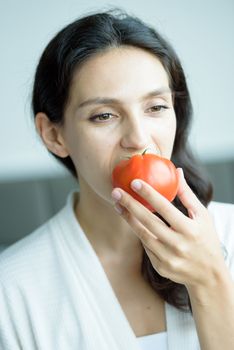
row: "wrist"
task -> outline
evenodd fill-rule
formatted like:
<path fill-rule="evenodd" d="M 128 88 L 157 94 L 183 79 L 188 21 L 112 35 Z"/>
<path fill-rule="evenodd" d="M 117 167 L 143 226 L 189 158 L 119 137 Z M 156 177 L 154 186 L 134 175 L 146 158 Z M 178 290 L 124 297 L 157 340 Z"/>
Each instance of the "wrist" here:
<path fill-rule="evenodd" d="M 220 301 L 224 298 L 228 298 L 233 299 L 234 291 L 234 282 L 233 282 L 229 271 L 225 265 L 221 270 L 221 268 L 217 269 L 207 278 L 205 283 L 199 284 L 190 285 L 186 285 L 190 298 L 192 304 L 203 306 L 207 306 L 213 303 L 214 300 L 219 299 Z"/>

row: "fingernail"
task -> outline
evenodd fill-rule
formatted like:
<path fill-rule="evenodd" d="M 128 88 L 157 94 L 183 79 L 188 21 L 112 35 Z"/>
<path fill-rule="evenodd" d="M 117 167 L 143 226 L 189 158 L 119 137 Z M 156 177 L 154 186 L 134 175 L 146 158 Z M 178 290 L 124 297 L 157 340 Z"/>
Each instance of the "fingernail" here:
<path fill-rule="evenodd" d="M 195 216 L 192 210 L 190 209 L 188 209 L 188 213 L 190 218 L 193 219 L 195 218 Z"/>
<path fill-rule="evenodd" d="M 182 178 L 184 178 L 184 173 L 182 168 L 178 168 L 178 170 L 180 173 Z"/>
<path fill-rule="evenodd" d="M 120 191 L 116 190 L 113 190 L 111 196 L 112 194 L 112 198 L 117 201 L 121 199 L 121 195 Z"/>
<path fill-rule="evenodd" d="M 131 184 L 132 189 L 136 190 L 140 190 L 142 187 L 142 186 L 141 182 L 137 180 L 133 180 Z"/>

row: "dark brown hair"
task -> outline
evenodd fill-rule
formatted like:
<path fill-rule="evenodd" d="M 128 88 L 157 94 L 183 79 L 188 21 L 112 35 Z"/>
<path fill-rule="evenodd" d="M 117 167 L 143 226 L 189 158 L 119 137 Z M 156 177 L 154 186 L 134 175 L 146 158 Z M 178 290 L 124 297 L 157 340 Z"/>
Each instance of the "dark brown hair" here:
<path fill-rule="evenodd" d="M 177 121 L 177 128 L 172 156 L 172 160 L 177 167 L 182 167 L 187 181 L 194 192 L 206 207 L 212 196 L 212 186 L 205 180 L 193 155 L 188 145 L 188 134 L 192 116 L 192 106 L 184 73 L 179 59 L 171 46 L 156 30 L 139 19 L 119 9 L 90 14 L 77 20 L 63 28 L 50 42 L 43 52 L 36 70 L 33 92 L 32 107 L 34 116 L 39 112 L 44 112 L 52 122 L 63 124 L 64 118 L 64 113 L 69 96 L 69 92 L 74 72 L 88 59 L 98 53 L 113 47 L 128 45 L 146 50 L 156 56 L 161 62 L 168 75 L 171 89 L 174 95 L 174 105 Z M 142 267 L 142 273 L 144 277 L 164 300 L 182 310 L 192 311 L 188 293 L 184 285 L 176 283 L 161 276 L 154 269 L 146 253 L 144 252 Z M 53 155 L 78 179 L 75 167 L 70 157 L 63 158 Z M 173 204 L 187 215 L 187 211 L 176 198 Z"/>

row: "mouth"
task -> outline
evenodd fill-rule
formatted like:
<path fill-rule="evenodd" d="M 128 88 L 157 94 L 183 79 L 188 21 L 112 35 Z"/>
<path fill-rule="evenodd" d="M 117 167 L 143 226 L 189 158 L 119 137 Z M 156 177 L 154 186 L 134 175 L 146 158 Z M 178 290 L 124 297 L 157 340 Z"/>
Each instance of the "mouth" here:
<path fill-rule="evenodd" d="M 148 154 L 154 154 L 158 156 L 162 156 L 162 154 L 159 148 L 156 149 L 152 147 L 148 147 L 142 151 L 136 152 L 138 153 L 130 154 L 131 153 L 118 157 L 118 158 L 114 164 L 113 170 L 119 162 L 123 160 L 127 160 L 131 158 L 136 155 Z"/>
<path fill-rule="evenodd" d="M 149 154 L 154 154 L 159 156 L 163 156 L 162 155 L 158 147 L 158 149 L 157 149 L 149 147 L 147 148 L 142 151 L 140 151 L 136 153 L 123 156 L 122 155 L 119 159 L 119 161 L 123 159 L 128 159 L 136 155 Z"/>

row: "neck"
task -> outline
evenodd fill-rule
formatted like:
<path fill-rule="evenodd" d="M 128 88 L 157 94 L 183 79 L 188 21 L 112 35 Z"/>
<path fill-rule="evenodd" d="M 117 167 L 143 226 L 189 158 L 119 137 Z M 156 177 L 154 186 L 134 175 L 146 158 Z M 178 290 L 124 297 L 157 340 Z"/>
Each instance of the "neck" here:
<path fill-rule="evenodd" d="M 122 265 L 131 269 L 138 270 L 141 268 L 141 264 L 143 253 L 143 247 L 141 242 L 127 222 L 120 216 L 116 212 L 112 205 L 100 198 L 100 196 L 90 196 L 86 191 L 84 196 L 82 190 L 75 205 L 75 214 L 84 232 L 96 253 L 102 261 L 105 261 L 109 264 L 117 264 L 121 268 Z"/>

